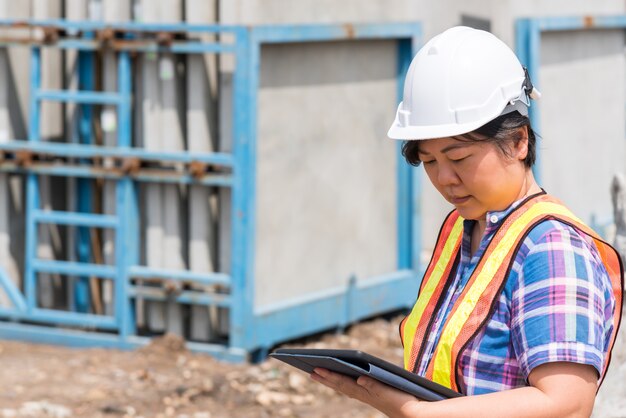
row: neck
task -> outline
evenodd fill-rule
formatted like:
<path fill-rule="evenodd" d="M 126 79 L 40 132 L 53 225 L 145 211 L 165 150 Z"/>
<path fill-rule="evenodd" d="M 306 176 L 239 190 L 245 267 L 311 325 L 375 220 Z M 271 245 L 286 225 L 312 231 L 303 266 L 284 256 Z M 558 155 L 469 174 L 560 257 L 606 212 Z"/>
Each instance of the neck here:
<path fill-rule="evenodd" d="M 527 169 L 526 173 L 520 185 L 519 190 L 516 196 L 509 204 L 509 205 L 515 202 L 532 195 L 538 193 L 542 191 L 538 184 L 536 182 L 533 174 L 531 169 Z M 477 224 L 475 225 L 476 231 L 479 237 L 483 237 L 482 236 L 486 228 L 486 217 L 482 217 L 484 218 L 477 219 Z"/>
<path fill-rule="evenodd" d="M 521 199 L 540 192 L 542 191 L 538 184 L 535 181 L 533 173 L 531 169 L 527 169 L 527 170 L 519 190 L 518 196 L 512 203 Z"/>

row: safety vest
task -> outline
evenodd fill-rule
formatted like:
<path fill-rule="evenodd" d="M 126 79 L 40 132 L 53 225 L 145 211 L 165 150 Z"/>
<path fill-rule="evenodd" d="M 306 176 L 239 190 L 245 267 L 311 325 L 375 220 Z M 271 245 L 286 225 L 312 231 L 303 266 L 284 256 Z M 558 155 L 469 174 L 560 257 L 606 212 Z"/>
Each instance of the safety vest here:
<path fill-rule="evenodd" d="M 557 220 L 592 238 L 610 278 L 616 301 L 614 316 L 614 325 L 603 375 L 606 370 L 621 318 L 623 282 L 623 271 L 620 257 L 616 250 L 603 240 L 556 199 L 542 192 L 526 199 L 503 220 L 474 270 L 463 291 L 456 301 L 444 324 L 432 357 L 429 361 L 425 377 L 459 392 L 461 371 L 459 361 L 461 354 L 489 320 L 504 287 L 519 247 L 531 230 L 540 223 L 549 219 Z M 448 215 L 441 229 L 434 252 L 420 287 L 419 296 L 411 312 L 400 324 L 400 334 L 404 349 L 404 368 L 415 373 L 423 357 L 427 339 L 440 306 L 453 279 L 460 256 L 460 250 L 463 232 L 463 219 L 456 210 Z"/>

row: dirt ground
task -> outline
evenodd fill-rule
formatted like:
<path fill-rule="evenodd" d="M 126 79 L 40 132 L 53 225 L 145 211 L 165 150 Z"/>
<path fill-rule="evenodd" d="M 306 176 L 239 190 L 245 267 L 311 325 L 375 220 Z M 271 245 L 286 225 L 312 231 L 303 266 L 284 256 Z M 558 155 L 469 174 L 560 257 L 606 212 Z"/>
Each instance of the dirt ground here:
<path fill-rule="evenodd" d="M 310 380 L 307 375 L 277 361 L 269 360 L 257 365 L 236 365 L 218 362 L 205 355 L 190 353 L 179 338 L 167 336 L 156 340 L 151 346 L 131 352 L 97 349 L 77 349 L 4 341 L 0 341 L 0 417 L 108 417 L 248 418 L 261 417 L 299 417 L 303 418 L 350 417 L 375 418 L 383 415 L 354 401 L 338 395 Z M 389 320 L 377 319 L 352 326 L 345 334 L 331 333 L 314 337 L 299 343 L 311 347 L 357 348 L 400 364 L 402 355 L 397 330 L 400 317 Z M 597 418 L 626 417 L 626 331 L 619 340 L 610 372 L 598 397 L 593 415 Z"/>

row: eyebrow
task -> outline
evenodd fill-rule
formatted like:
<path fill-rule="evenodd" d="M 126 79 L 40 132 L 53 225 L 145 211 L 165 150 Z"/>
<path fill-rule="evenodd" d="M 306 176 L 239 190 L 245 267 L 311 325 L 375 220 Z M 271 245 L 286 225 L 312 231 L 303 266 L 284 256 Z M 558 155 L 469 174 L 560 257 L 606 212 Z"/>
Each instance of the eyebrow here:
<path fill-rule="evenodd" d="M 454 149 L 466 147 L 470 145 L 471 144 L 465 143 L 459 143 L 457 144 L 452 144 L 448 146 L 441 150 L 442 153 L 446 153 Z M 418 148 L 418 154 L 429 155 L 431 154 L 427 152 L 422 150 Z"/>

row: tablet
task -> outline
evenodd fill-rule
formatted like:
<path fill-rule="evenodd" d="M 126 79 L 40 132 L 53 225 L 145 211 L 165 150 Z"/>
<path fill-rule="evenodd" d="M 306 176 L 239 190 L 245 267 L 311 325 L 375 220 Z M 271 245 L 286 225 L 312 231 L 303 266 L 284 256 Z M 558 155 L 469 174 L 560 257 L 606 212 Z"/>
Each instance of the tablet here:
<path fill-rule="evenodd" d="M 429 401 L 434 401 L 463 396 L 463 395 L 448 388 L 417 375 L 391 363 L 364 352 L 356 350 L 330 349 L 282 348 L 273 352 L 269 355 L 307 373 L 312 373 L 314 368 L 322 368 L 349 376 L 355 379 L 362 375 L 371 377 L 381 382 L 410 394 L 422 400 Z"/>

